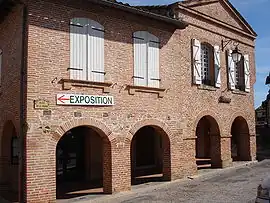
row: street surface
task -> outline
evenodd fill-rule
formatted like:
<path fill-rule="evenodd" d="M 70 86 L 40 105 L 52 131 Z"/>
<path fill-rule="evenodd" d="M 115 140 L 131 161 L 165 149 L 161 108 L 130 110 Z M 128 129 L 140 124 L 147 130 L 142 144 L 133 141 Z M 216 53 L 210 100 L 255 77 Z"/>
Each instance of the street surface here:
<path fill-rule="evenodd" d="M 270 160 L 266 160 L 256 164 L 228 170 L 213 172 L 191 180 L 178 181 L 166 184 L 150 186 L 150 187 L 144 186 L 135 186 L 135 189 L 131 192 L 127 192 L 120 195 L 114 195 L 105 199 L 99 198 L 89 201 L 82 201 L 85 202 L 89 202 L 132 203 L 139 202 L 137 203 L 157 202 L 155 203 L 168 202 L 202 203 L 235 203 L 254 202 L 255 200 L 257 187 L 263 177 L 270 173 Z"/>

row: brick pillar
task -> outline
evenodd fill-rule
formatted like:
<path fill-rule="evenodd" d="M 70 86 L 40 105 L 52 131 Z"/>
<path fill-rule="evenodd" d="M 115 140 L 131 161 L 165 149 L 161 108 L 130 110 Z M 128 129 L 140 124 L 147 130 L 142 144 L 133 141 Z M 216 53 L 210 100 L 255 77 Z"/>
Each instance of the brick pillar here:
<path fill-rule="evenodd" d="M 257 157 L 256 156 L 257 149 L 256 148 L 256 136 L 255 134 L 253 135 L 249 135 L 250 137 L 250 156 L 251 160 L 254 160 L 252 161 L 256 160 Z"/>
<path fill-rule="evenodd" d="M 195 156 L 196 156 L 196 146 L 195 148 L 196 142 L 196 137 L 192 137 L 184 139 L 182 138 L 182 134 L 175 134 L 171 140 L 171 180 L 181 179 L 182 178 L 186 176 L 195 175 L 197 172 L 197 168 Z"/>
<path fill-rule="evenodd" d="M 163 179 L 164 181 L 168 181 L 171 180 L 171 159 L 170 144 L 169 137 L 168 139 L 167 135 L 163 135 L 165 136 L 162 136 L 163 155 Z"/>
<path fill-rule="evenodd" d="M 126 191 L 131 189 L 131 165 L 130 160 L 131 162 L 130 151 L 131 141 L 128 139 L 124 137 L 119 137 L 121 136 L 117 135 L 116 138 L 111 141 L 112 161 L 112 192 Z"/>
<path fill-rule="evenodd" d="M 221 157 L 221 167 L 224 168 L 228 167 L 232 165 L 231 150 L 231 136 L 224 137 L 224 136 L 220 138 Z"/>
<path fill-rule="evenodd" d="M 27 133 L 26 142 L 26 174 L 25 172 L 26 182 L 25 190 L 26 196 L 26 203 L 48 203 L 55 202 L 56 198 L 56 162 L 55 157 L 56 159 L 55 153 L 57 141 L 56 140 L 52 140 L 50 136 L 46 134 L 42 134 L 41 132 Z"/>

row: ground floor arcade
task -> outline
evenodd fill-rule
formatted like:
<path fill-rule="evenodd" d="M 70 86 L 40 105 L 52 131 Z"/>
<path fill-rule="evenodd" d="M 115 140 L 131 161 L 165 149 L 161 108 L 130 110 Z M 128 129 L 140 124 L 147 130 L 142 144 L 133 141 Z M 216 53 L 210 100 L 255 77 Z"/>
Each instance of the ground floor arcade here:
<path fill-rule="evenodd" d="M 244 117 L 236 117 L 232 123 L 229 136 L 223 136 L 219 123 L 214 117 L 206 115 L 199 118 L 195 125 L 194 135 L 189 138 L 183 138 L 183 133 L 176 134 L 162 121 L 150 119 L 136 123 L 125 135 L 116 135 L 103 123 L 97 120 L 83 119 L 65 123 L 55 131 L 37 139 L 34 133 L 25 146 L 28 147 L 26 167 L 26 185 L 25 189 L 27 202 L 46 202 L 58 199 L 64 199 L 91 194 L 107 194 L 130 189 L 131 185 L 154 181 L 168 181 L 195 174 L 200 168 L 216 168 L 229 166 L 232 161 L 251 160 L 254 154 L 251 149 L 252 137 L 250 137 L 248 125 Z M 14 197 L 14 201 L 18 200 L 19 182 L 19 165 L 16 140 L 17 134 L 13 122 L 7 121 L 4 126 L 2 133 L 1 168 L 1 186 L 2 196 L 6 195 L 7 198 Z"/>

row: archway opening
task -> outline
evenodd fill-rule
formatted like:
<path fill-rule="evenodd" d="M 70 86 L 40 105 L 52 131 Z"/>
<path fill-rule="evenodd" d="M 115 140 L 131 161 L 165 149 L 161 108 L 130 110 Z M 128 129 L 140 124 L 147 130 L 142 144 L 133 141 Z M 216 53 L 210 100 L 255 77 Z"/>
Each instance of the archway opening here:
<path fill-rule="evenodd" d="M 0 182 L 1 192 L 1 196 L 6 199 L 12 202 L 17 202 L 19 197 L 18 198 L 19 192 L 18 194 L 19 188 L 19 150 L 20 152 L 19 143 L 19 139 L 14 125 L 11 121 L 7 121 L 4 126 L 3 131 L 1 143 L 1 178 Z"/>
<path fill-rule="evenodd" d="M 56 149 L 56 177 L 57 199 L 65 199 L 92 194 L 111 193 L 111 146 L 107 137 L 100 131 L 92 127 L 81 126 L 72 129 L 65 133 L 58 142 Z"/>
<path fill-rule="evenodd" d="M 132 184 L 139 184 L 147 182 L 161 181 L 165 181 L 170 180 L 171 176 L 170 155 L 170 143 L 169 138 L 165 132 L 161 128 L 154 126 L 145 126 L 138 130 L 134 136 L 131 143 L 131 176 Z"/>
<path fill-rule="evenodd" d="M 246 121 L 243 117 L 237 117 L 234 121 L 231 128 L 231 136 L 232 134 L 231 141 L 231 152 L 232 160 L 235 161 L 249 161 L 251 160 L 250 149 L 250 138 L 248 125 Z"/>
<path fill-rule="evenodd" d="M 196 130 L 196 160 L 197 168 L 200 169 L 214 168 L 218 168 L 222 166 L 221 159 L 221 152 L 220 135 L 220 131 L 218 125 L 216 121 L 213 117 L 209 116 L 205 116 L 200 119 L 200 120 L 197 125 Z"/>

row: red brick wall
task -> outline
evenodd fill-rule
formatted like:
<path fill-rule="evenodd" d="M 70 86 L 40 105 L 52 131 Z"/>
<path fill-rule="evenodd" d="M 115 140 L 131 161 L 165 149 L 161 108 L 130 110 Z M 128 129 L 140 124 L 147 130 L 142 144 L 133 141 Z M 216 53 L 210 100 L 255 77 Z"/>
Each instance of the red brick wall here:
<path fill-rule="evenodd" d="M 26 150 L 27 156 L 27 188 L 27 202 L 43 202 L 54 201 L 56 196 L 55 159 L 55 152 L 57 143 L 60 138 L 67 130 L 80 125 L 86 125 L 94 127 L 100 131 L 103 136 L 107 136 L 104 156 L 108 158 L 104 164 L 104 192 L 113 192 L 130 189 L 131 176 L 130 171 L 130 146 L 133 135 L 143 126 L 150 125 L 162 129 L 167 135 L 170 141 L 170 156 L 171 180 L 196 173 L 195 150 L 196 126 L 202 117 L 208 115 L 215 119 L 219 127 L 221 139 L 221 159 L 223 166 L 230 165 L 231 161 L 230 146 L 230 135 L 232 122 L 238 115 L 246 119 L 251 135 L 255 135 L 253 97 L 253 91 L 249 94 L 241 95 L 226 91 L 227 85 L 225 54 L 221 53 L 221 69 L 222 85 L 220 89 L 213 91 L 202 90 L 191 84 L 192 80 L 191 55 L 191 39 L 195 38 L 208 41 L 212 45 L 221 43 L 222 35 L 238 38 L 246 43 L 240 43 L 240 48 L 250 55 L 252 75 L 251 84 L 255 83 L 255 73 L 253 41 L 237 34 L 186 15 L 184 19 L 194 24 L 189 26 L 185 31 L 175 30 L 170 26 L 165 24 L 129 14 L 117 10 L 103 8 L 87 3 L 82 5 L 64 6 L 60 4 L 31 0 L 29 4 L 28 68 L 27 82 L 27 122 L 28 126 Z M 104 26 L 105 30 L 105 81 L 115 83 L 108 95 L 114 95 L 115 105 L 111 107 L 88 107 L 56 106 L 56 93 L 77 93 L 105 95 L 100 89 L 78 86 L 72 86 L 72 90 L 62 90 L 62 85 L 58 83 L 62 78 L 70 78 L 67 69 L 69 65 L 69 20 L 74 17 L 85 17 L 95 20 Z M 145 30 L 157 36 L 161 40 L 160 59 L 160 69 L 161 87 L 166 89 L 164 98 L 158 98 L 157 94 L 136 91 L 135 95 L 130 95 L 125 86 L 133 84 L 133 45 L 132 33 L 140 30 Z M 33 109 L 33 102 L 38 99 L 46 99 L 50 104 L 51 115 L 43 115 L 43 110 Z M 217 102 L 221 93 L 233 99 L 230 104 L 221 104 Z M 255 137 L 251 137 L 251 156 L 255 156 Z M 74 116 L 74 111 L 81 112 L 82 117 L 78 118 Z M 208 29 L 198 28 L 202 26 Z"/>
<path fill-rule="evenodd" d="M 6 16 L 4 21 L 1 22 L 0 27 L 0 48 L 3 52 L 2 61 L 1 77 L 0 94 L 0 102 L 1 100 L 0 109 L 1 114 L 0 119 L 0 138 L 1 142 L 0 169 L 0 183 L 1 187 L 4 191 L 3 192 L 11 191 L 11 196 L 18 191 L 18 177 L 19 173 L 18 169 L 18 165 L 11 165 L 11 145 L 12 129 L 12 125 L 14 125 L 18 136 L 20 130 L 19 125 L 20 96 L 20 72 L 21 64 L 22 30 L 22 8 L 19 6 L 15 6 L 11 11 L 8 16 Z M 8 127 L 4 133 L 4 126 Z M 10 125 L 8 124 L 10 121 Z"/>

